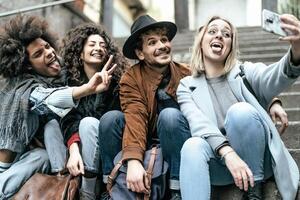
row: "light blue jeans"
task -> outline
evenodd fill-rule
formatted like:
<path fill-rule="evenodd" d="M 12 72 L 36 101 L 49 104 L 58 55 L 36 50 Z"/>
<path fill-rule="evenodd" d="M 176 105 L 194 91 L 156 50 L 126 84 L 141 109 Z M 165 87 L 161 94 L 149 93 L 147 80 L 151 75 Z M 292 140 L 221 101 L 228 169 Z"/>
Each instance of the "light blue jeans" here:
<path fill-rule="evenodd" d="M 60 126 L 57 120 L 54 119 L 50 121 L 44 126 L 44 141 L 47 152 L 48 153 L 51 166 L 51 172 L 54 173 L 58 172 L 64 169 L 65 167 L 67 153 L 67 149 L 64 143 L 64 139 L 61 131 Z"/>
<path fill-rule="evenodd" d="M 237 153 L 247 164 L 253 173 L 255 181 L 262 180 L 268 178 L 272 175 L 271 160 L 271 156 L 267 144 L 266 133 L 259 115 L 256 109 L 249 104 L 244 102 L 233 104 L 228 110 L 224 124 L 228 140 L 231 146 Z M 223 161 L 216 157 L 212 149 L 205 139 L 198 137 L 192 137 L 185 142 L 181 151 L 180 183 L 182 198 L 188 200 L 206 200 L 210 199 L 211 185 L 226 185 L 234 183 L 234 181 L 230 172 Z"/>
<path fill-rule="evenodd" d="M 79 128 L 80 144 L 81 154 L 85 169 L 86 170 L 93 173 L 98 173 L 99 171 L 100 164 L 99 143 L 98 134 L 99 120 L 95 118 L 91 117 L 85 117 L 80 121 Z M 48 152 L 51 165 L 51 170 L 54 174 L 54 172 L 58 172 L 64 168 L 66 163 L 66 153 L 67 151 L 59 124 L 56 120 L 51 120 L 45 125 L 44 134 L 44 140 L 47 151 Z"/>
<path fill-rule="evenodd" d="M 11 198 L 22 186 L 31 176 L 37 172 L 43 173 L 47 173 L 50 168 L 49 161 L 47 153 L 44 149 L 39 148 L 35 148 L 34 150 L 28 151 L 21 155 L 17 155 L 16 159 L 10 168 L 0 174 L 0 200 L 6 200 Z"/>
<path fill-rule="evenodd" d="M 83 161 L 85 169 L 86 170 L 93 173 L 97 173 L 99 172 L 100 164 L 100 160 L 99 139 L 99 129 L 98 131 L 99 124 L 99 120 L 93 117 L 85 117 L 80 121 L 79 128 L 79 132 L 81 143 L 81 154 Z"/>

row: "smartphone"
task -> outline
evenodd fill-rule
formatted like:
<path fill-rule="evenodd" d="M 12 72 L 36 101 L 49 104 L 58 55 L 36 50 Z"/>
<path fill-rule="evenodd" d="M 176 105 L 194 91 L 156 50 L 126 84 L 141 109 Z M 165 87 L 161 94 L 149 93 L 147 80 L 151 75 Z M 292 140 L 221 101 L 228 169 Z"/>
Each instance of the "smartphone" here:
<path fill-rule="evenodd" d="M 262 28 L 266 31 L 282 36 L 286 36 L 288 35 L 280 26 L 280 19 L 279 14 L 276 13 L 269 10 L 263 9 L 262 14 Z"/>

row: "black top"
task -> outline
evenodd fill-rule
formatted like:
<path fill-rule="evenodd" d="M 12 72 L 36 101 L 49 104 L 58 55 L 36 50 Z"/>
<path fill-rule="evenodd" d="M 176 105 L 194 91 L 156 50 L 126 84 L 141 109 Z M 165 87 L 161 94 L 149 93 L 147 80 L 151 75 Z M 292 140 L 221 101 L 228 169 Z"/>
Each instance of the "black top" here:
<path fill-rule="evenodd" d="M 64 137 L 66 143 L 74 133 L 77 133 L 79 128 L 79 124 L 81 120 L 86 117 L 93 117 L 99 119 L 107 112 L 113 110 L 121 110 L 120 106 L 119 93 L 119 85 L 117 80 L 113 76 L 108 90 L 99 94 L 95 94 L 81 98 L 78 106 L 70 111 L 65 117 L 61 119 L 61 124 Z M 72 86 L 72 82 L 68 85 Z"/>

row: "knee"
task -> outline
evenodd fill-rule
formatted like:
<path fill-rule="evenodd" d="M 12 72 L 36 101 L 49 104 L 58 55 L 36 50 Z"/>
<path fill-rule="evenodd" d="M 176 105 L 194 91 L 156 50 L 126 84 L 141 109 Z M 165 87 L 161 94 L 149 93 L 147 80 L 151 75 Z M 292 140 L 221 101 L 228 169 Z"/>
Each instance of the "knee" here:
<path fill-rule="evenodd" d="M 82 119 L 81 120 L 79 124 L 79 130 L 89 130 L 89 129 L 97 127 L 99 123 L 99 120 L 93 117 L 86 117 Z"/>
<path fill-rule="evenodd" d="M 54 119 L 50 121 L 45 124 L 44 129 L 44 137 L 47 138 L 52 138 L 56 136 L 58 135 L 56 134 L 61 134 L 59 122 L 55 119 Z M 58 130 L 60 131 L 57 131 Z"/>
<path fill-rule="evenodd" d="M 158 120 L 169 121 L 170 119 L 173 120 L 171 119 L 176 119 L 182 115 L 181 111 L 175 108 L 166 108 L 164 109 L 160 112 Z"/>
<path fill-rule="evenodd" d="M 42 165 L 48 164 L 49 163 L 49 159 L 47 151 L 45 149 L 37 148 L 31 151 L 33 152 L 30 153 L 34 161 L 35 162 L 40 163 Z"/>
<path fill-rule="evenodd" d="M 181 118 L 183 116 L 180 110 L 179 110 L 175 108 L 164 108 L 160 113 L 158 117 L 158 123 L 161 123 L 165 125 L 163 126 L 173 125 L 177 122 L 178 123 Z"/>
<path fill-rule="evenodd" d="M 99 122 L 99 120 L 93 117 L 86 117 L 82 119 L 81 120 L 79 126 L 79 127 L 83 128 L 87 128 L 94 127 L 96 123 L 97 125 Z"/>
<path fill-rule="evenodd" d="M 59 124 L 57 120 L 55 119 L 54 119 L 50 120 L 50 121 L 46 123 L 45 127 L 59 127 Z"/>
<path fill-rule="evenodd" d="M 98 133 L 99 120 L 93 117 L 86 117 L 82 119 L 79 124 L 79 134 L 81 139 L 83 139 L 87 137 L 88 135 L 91 136 L 91 133 L 93 137 L 97 137 Z"/>
<path fill-rule="evenodd" d="M 244 126 L 248 126 L 250 121 L 256 120 L 259 119 L 259 114 L 257 110 L 250 104 L 245 102 L 240 102 L 231 106 L 228 110 L 226 116 L 226 121 L 230 121 L 232 125 Z"/>
<path fill-rule="evenodd" d="M 115 126 L 124 124 L 125 123 L 125 119 L 124 115 L 121 111 L 115 110 L 114 111 L 110 111 L 106 113 L 100 118 L 100 122 L 99 127 L 101 131 L 102 129 L 105 133 L 105 130 L 108 130 Z"/>
<path fill-rule="evenodd" d="M 193 137 L 191 138 L 190 138 L 186 141 L 185 142 L 181 150 L 181 159 L 183 162 L 181 163 L 187 163 L 185 162 L 193 163 L 197 161 L 203 161 L 208 162 L 209 160 L 209 151 L 211 151 L 211 147 L 210 146 L 204 139 L 197 137 Z"/>

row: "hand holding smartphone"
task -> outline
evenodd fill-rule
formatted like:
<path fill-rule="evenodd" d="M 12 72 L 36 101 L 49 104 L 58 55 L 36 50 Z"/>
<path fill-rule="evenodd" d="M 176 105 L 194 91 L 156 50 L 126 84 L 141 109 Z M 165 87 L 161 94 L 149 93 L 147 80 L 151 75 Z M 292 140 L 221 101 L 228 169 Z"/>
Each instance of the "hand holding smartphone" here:
<path fill-rule="evenodd" d="M 287 36 L 288 34 L 287 32 L 282 29 L 280 24 L 281 22 L 279 14 L 276 13 L 265 9 L 263 9 L 262 14 L 262 27 L 264 30 L 269 32 L 275 34 L 282 36 Z"/>

